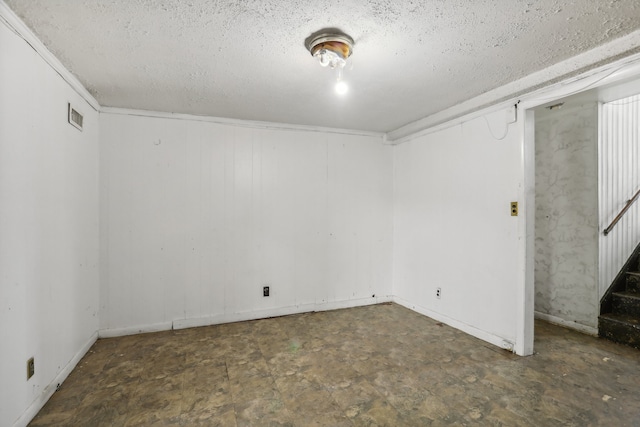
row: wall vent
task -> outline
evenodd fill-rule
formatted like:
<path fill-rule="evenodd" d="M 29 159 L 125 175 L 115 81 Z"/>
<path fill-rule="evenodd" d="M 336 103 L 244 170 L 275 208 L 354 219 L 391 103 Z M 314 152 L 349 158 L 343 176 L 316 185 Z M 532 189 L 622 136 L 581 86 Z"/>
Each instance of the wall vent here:
<path fill-rule="evenodd" d="M 68 122 L 75 127 L 81 131 L 82 131 L 83 127 L 83 115 L 75 109 L 72 107 L 70 103 L 68 103 Z"/>

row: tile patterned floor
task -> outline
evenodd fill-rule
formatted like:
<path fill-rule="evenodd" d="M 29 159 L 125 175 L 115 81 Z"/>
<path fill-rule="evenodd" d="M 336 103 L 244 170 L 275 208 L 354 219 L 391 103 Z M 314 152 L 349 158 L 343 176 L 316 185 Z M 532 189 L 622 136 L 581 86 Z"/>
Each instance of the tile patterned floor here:
<path fill-rule="evenodd" d="M 640 351 L 543 323 L 536 322 L 536 355 L 523 359 L 392 303 L 365 307 L 166 332 L 98 340 L 34 420 L 30 426 L 424 426 L 455 425 L 532 426 L 640 426 Z"/>

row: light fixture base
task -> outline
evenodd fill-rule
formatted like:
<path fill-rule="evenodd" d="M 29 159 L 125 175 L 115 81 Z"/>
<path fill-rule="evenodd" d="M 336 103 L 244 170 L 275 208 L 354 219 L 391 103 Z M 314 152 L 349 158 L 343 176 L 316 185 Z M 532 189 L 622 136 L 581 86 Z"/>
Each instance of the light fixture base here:
<path fill-rule="evenodd" d="M 352 38 L 344 33 L 327 31 L 318 33 L 307 40 L 307 47 L 313 57 L 318 59 L 322 66 L 329 66 L 332 68 L 344 68 L 346 61 L 351 55 L 353 50 L 354 42 Z"/>

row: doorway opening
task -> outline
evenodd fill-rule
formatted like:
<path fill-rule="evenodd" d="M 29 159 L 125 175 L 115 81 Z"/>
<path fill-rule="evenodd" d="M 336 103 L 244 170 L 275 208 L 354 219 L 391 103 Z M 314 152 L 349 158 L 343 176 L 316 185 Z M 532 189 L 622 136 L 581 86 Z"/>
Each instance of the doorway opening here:
<path fill-rule="evenodd" d="M 525 140 L 525 144 L 534 144 L 535 190 L 528 193 L 528 198 L 535 208 L 533 253 L 528 254 L 528 261 L 533 263 L 533 279 L 526 282 L 534 287 L 534 312 L 536 318 L 597 336 L 600 300 L 610 284 L 610 268 L 612 251 L 618 259 L 614 263 L 623 263 L 630 254 L 603 234 L 615 205 L 624 201 L 605 200 L 605 194 L 610 188 L 625 185 L 638 186 L 638 164 L 629 166 L 630 159 L 614 149 L 615 154 L 607 153 L 613 143 L 611 138 L 603 138 L 603 111 L 617 104 L 625 105 L 636 103 L 640 112 L 640 97 L 627 98 L 640 93 L 640 73 L 636 71 L 624 78 L 605 84 L 604 79 L 585 90 L 545 100 L 530 108 L 534 115 L 532 136 Z M 638 244 L 638 236 L 634 236 L 633 248 Z M 629 238 L 619 236 L 617 240 Z"/>

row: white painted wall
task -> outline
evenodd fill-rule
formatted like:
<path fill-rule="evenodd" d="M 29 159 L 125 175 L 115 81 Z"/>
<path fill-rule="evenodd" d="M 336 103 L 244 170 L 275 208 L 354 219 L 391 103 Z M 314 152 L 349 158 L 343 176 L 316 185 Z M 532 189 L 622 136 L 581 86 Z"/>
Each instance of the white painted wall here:
<path fill-rule="evenodd" d="M 598 105 L 593 102 L 587 104 L 552 111 L 542 110 L 536 117 L 536 165 L 535 297 L 535 310 L 540 317 L 582 330 L 595 332 L 599 312 L 598 279 Z"/>
<path fill-rule="evenodd" d="M 196 120 L 143 117 L 113 113 L 101 115 L 101 260 L 101 335 L 105 336 L 140 331 L 197 325 L 370 303 L 391 298 L 392 210 L 392 147 L 383 145 L 380 137 L 293 130 L 255 129 Z M 262 297 L 262 285 L 271 285 L 271 297 Z"/>
<path fill-rule="evenodd" d="M 516 123 L 505 129 L 504 110 L 476 119 L 405 142 L 395 148 L 394 253 L 394 293 L 404 305 L 503 347 L 512 347 L 516 341 L 519 310 L 516 306 L 518 286 L 522 286 L 523 271 L 518 224 L 524 216 L 510 217 L 510 201 L 517 201 L 523 190 L 522 130 Z M 442 289 L 441 299 L 436 298 L 436 288 Z"/>
<path fill-rule="evenodd" d="M 604 231 L 625 205 L 640 188 L 640 94 L 603 104 L 602 109 L 602 126 L 600 142 L 600 230 Z M 599 236 L 600 263 L 599 297 L 603 296 L 635 248 L 640 242 L 640 201 L 636 201 L 609 234 L 605 237 L 602 231 Z"/>
<path fill-rule="evenodd" d="M 25 425 L 44 403 L 95 339 L 98 326 L 98 114 L 24 41 L 4 25 L 0 25 L 0 380 L 0 426 Z M 67 123 L 67 102 L 73 102 L 84 114 L 85 128 L 82 133 Z M 26 381 L 26 360 L 35 356 L 35 376 Z"/>

